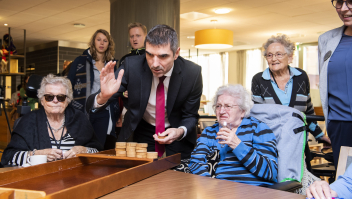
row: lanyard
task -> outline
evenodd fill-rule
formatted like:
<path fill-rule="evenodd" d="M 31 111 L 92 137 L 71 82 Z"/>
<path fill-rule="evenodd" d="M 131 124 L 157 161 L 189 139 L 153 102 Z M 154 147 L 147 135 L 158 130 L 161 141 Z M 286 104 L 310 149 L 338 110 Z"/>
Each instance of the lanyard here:
<path fill-rule="evenodd" d="M 47 122 L 47 123 L 49 127 L 50 131 L 55 142 L 58 150 L 59 149 L 60 149 L 63 136 L 64 129 L 64 125 L 62 128 L 63 128 L 60 140 L 59 139 L 59 144 L 58 144 L 56 139 L 53 133 L 50 125 L 48 121 Z"/>

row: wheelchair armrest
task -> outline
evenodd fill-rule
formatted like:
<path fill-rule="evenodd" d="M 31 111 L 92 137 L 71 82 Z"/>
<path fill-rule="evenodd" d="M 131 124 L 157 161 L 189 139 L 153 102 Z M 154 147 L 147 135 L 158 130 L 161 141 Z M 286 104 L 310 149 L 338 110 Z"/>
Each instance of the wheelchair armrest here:
<path fill-rule="evenodd" d="M 283 182 L 272 185 L 267 187 L 268 188 L 279 190 L 283 191 L 292 192 L 297 189 L 302 188 L 302 187 L 301 183 L 294 181 L 285 181 L 287 182 Z"/>

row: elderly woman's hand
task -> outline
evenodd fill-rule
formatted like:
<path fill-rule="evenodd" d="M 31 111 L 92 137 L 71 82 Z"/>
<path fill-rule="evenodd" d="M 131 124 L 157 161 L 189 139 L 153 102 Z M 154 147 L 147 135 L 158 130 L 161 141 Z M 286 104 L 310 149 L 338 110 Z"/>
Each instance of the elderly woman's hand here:
<path fill-rule="evenodd" d="M 217 134 L 217 135 L 216 139 L 220 139 L 219 144 L 226 144 L 233 149 L 235 149 L 241 142 L 241 141 L 237 136 L 236 134 L 237 128 L 234 128 L 231 130 L 227 128 L 221 128 Z"/>
<path fill-rule="evenodd" d="M 47 160 L 48 162 L 52 161 L 56 161 L 56 160 L 64 158 L 62 156 L 62 150 L 58 149 L 43 149 L 41 150 L 37 150 L 35 153 L 35 155 L 47 155 Z"/>
<path fill-rule="evenodd" d="M 74 157 L 77 155 L 75 154 L 86 153 L 87 153 L 87 148 L 82 146 L 76 146 L 72 147 L 69 151 L 67 151 L 63 154 L 63 158 L 65 159 L 69 158 Z"/>

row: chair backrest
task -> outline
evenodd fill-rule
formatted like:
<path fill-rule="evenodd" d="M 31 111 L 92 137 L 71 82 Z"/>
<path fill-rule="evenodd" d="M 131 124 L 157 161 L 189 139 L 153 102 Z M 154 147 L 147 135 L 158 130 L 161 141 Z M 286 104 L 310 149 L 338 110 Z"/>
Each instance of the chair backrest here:
<path fill-rule="evenodd" d="M 303 114 L 296 109 L 289 107 L 281 105 L 273 104 L 255 104 L 251 111 L 250 116 L 254 117 L 263 122 L 267 124 L 273 131 L 275 135 L 277 140 L 278 160 L 278 182 L 289 181 L 297 181 L 301 182 L 303 176 L 304 166 L 304 150 L 305 144 L 307 140 L 305 128 L 305 124 L 303 120 L 304 117 Z"/>
<path fill-rule="evenodd" d="M 336 178 L 334 179 L 338 179 L 339 176 L 344 174 L 347 168 L 351 165 L 352 161 L 352 147 L 342 146 L 341 147 L 339 157 L 337 170 L 336 173 Z"/>

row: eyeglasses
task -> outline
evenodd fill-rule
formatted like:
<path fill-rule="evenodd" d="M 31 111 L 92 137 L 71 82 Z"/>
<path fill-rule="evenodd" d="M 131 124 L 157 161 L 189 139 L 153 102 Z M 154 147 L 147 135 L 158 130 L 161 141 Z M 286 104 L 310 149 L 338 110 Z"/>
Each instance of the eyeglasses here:
<path fill-rule="evenodd" d="M 351 9 L 352 9 L 352 0 L 343 1 L 341 0 L 333 0 L 331 1 L 333 6 L 337 9 L 341 9 L 343 7 L 343 3 L 345 3 L 348 8 Z"/>
<path fill-rule="evenodd" d="M 234 107 L 239 106 L 237 105 L 232 105 L 224 104 L 226 105 L 216 104 L 218 105 L 213 105 L 213 109 L 216 111 L 220 111 L 222 107 L 226 110 L 224 111 L 229 111 Z"/>
<path fill-rule="evenodd" d="M 272 59 L 275 55 L 277 59 L 278 57 L 279 59 L 282 58 L 284 58 L 282 57 L 288 53 L 282 53 L 270 54 L 272 53 L 266 55 L 264 56 L 268 59 Z"/>
<path fill-rule="evenodd" d="M 55 95 L 49 94 L 45 94 L 44 96 L 46 101 L 49 102 L 53 101 L 55 97 L 56 97 L 59 102 L 63 102 L 65 101 L 67 96 L 63 94 Z"/>

